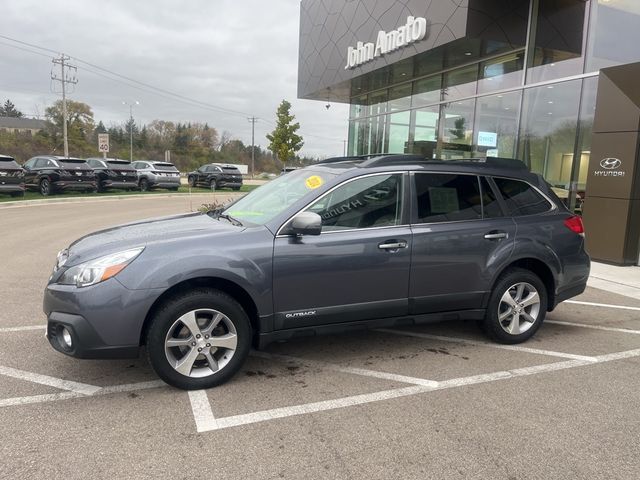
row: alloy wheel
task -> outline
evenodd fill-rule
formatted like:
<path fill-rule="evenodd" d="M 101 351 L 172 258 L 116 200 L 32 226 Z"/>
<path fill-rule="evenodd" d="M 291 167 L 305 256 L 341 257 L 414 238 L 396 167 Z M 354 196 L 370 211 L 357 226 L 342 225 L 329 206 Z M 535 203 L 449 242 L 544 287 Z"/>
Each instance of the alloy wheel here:
<path fill-rule="evenodd" d="M 196 378 L 206 377 L 222 370 L 229 363 L 236 351 L 238 342 L 237 332 L 234 324 L 225 314 L 213 309 L 200 309 L 187 312 L 179 318 L 172 324 L 167 333 L 164 347 L 167 360 L 175 371 L 187 377 Z"/>
<path fill-rule="evenodd" d="M 44 196 L 48 196 L 50 193 L 50 184 L 48 180 L 47 179 L 43 179 L 40 183 L 40 193 Z"/>
<path fill-rule="evenodd" d="M 511 335 L 519 335 L 527 331 L 535 324 L 539 317 L 540 311 L 540 296 L 536 288 L 529 283 L 521 282 L 513 285 L 507 289 L 501 298 L 498 310 L 498 318 L 500 325 L 504 331 Z"/>

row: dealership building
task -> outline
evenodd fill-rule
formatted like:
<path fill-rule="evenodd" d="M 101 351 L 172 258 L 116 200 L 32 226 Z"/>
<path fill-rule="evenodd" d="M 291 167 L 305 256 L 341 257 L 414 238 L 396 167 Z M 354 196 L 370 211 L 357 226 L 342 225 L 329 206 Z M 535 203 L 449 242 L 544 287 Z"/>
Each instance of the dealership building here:
<path fill-rule="evenodd" d="M 640 141 L 640 19 L 640 0 L 301 0 L 298 94 L 299 98 L 350 104 L 348 154 L 408 153 L 448 160 L 493 156 L 522 159 L 534 172 L 542 174 L 572 209 L 583 208 L 588 250 L 594 259 L 617 264 L 638 264 L 640 255 L 640 169 L 637 165 Z"/>

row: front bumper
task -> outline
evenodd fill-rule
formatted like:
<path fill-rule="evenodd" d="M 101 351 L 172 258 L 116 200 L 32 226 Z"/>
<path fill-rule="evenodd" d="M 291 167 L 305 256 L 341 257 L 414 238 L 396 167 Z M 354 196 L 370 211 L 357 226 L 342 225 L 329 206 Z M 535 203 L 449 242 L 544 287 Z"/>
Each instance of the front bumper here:
<path fill-rule="evenodd" d="M 49 284 L 44 291 L 43 309 L 47 317 L 47 337 L 53 348 L 64 354 L 80 358 L 131 358 L 137 356 L 141 340 L 142 329 L 146 316 L 154 302 L 162 292 L 162 289 L 142 290 L 129 290 L 114 278 L 83 289 L 68 285 Z M 72 347 L 68 348 L 61 341 L 62 326 L 71 332 Z"/>

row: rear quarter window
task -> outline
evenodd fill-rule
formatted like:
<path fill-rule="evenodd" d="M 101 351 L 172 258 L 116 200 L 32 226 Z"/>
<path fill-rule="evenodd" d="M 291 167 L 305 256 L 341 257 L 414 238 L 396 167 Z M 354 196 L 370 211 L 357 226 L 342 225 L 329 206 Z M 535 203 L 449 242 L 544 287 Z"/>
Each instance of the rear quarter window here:
<path fill-rule="evenodd" d="M 505 201 L 509 215 L 514 216 L 519 216 L 540 214 L 550 211 L 553 207 L 551 203 L 546 199 L 530 185 L 525 182 L 517 180 L 500 178 L 493 178 L 496 184 Z"/>

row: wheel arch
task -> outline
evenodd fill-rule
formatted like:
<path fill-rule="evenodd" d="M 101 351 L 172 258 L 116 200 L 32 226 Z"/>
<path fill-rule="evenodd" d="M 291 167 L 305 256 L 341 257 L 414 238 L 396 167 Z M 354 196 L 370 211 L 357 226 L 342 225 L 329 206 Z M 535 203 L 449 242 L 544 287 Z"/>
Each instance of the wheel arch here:
<path fill-rule="evenodd" d="M 249 318 L 254 334 L 260 331 L 259 318 L 258 310 L 255 301 L 247 291 L 241 286 L 230 280 L 218 277 L 198 277 L 179 282 L 166 290 L 157 298 L 149 309 L 145 317 L 140 334 L 139 345 L 144 345 L 147 332 L 151 324 L 155 311 L 168 299 L 176 295 L 194 288 L 205 287 L 217 289 L 227 294 L 236 300 L 245 310 Z"/>
<path fill-rule="evenodd" d="M 538 276 L 545 285 L 547 293 L 547 310 L 551 312 L 555 304 L 555 296 L 556 278 L 552 270 L 547 263 L 537 258 L 531 257 L 524 257 L 515 260 L 511 260 L 508 264 L 498 271 L 493 280 L 491 291 L 493 291 L 498 280 L 503 273 L 509 269 L 514 268 L 520 268 L 530 271 Z"/>

